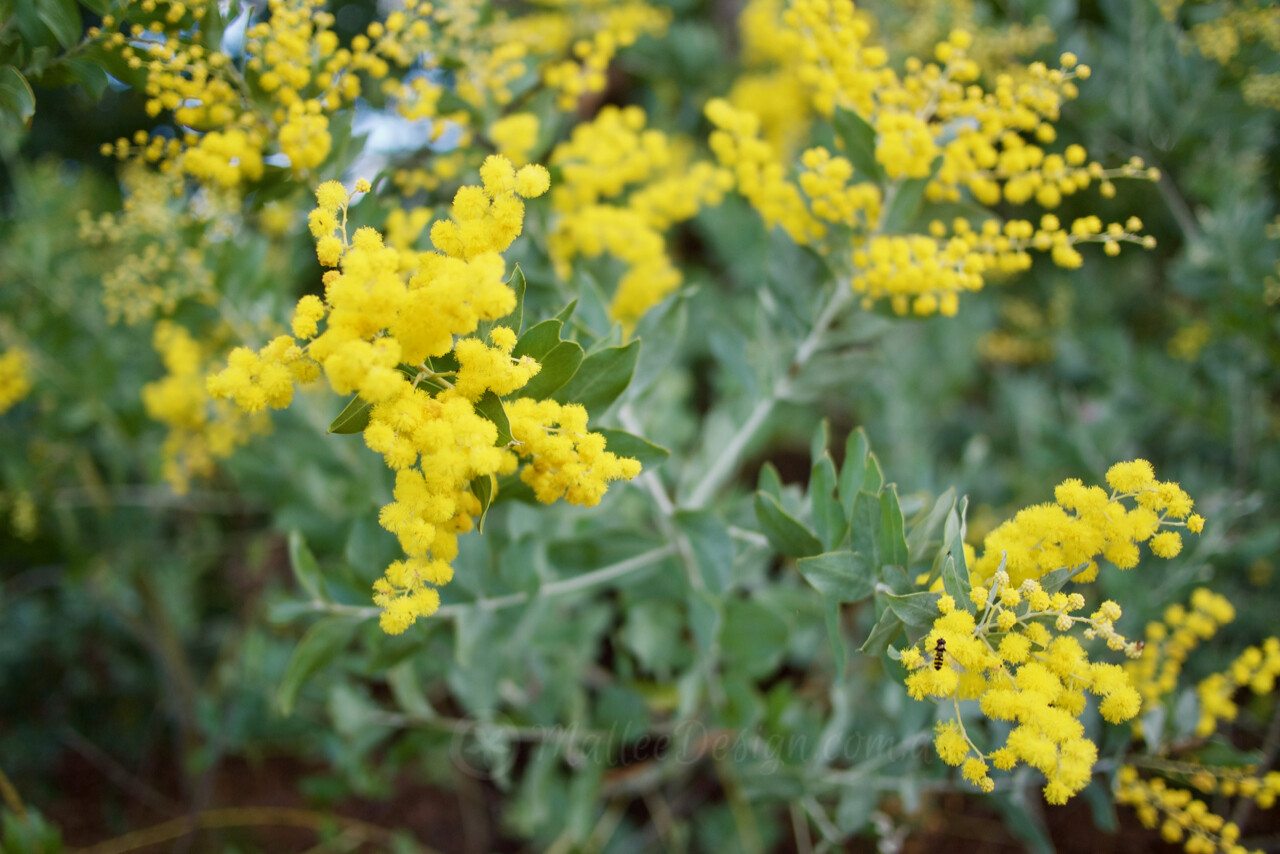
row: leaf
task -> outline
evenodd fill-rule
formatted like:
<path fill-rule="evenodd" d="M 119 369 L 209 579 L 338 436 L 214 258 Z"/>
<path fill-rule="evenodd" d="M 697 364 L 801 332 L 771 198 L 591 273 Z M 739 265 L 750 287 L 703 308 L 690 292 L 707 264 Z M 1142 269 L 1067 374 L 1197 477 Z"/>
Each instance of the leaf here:
<path fill-rule="evenodd" d="M 504 446 L 513 441 L 510 424 L 503 402 L 491 389 L 485 393 L 474 405 L 475 411 L 495 425 L 498 432 L 496 445 Z"/>
<path fill-rule="evenodd" d="M 605 348 L 589 355 L 582 361 L 576 372 L 554 395 L 554 399 L 562 403 L 577 402 L 591 412 L 603 412 L 626 389 L 634 373 L 641 346 L 637 339 L 624 346 Z"/>
<path fill-rule="evenodd" d="M 76 0 L 36 0 L 36 13 L 40 20 L 46 25 L 63 48 L 70 49 L 79 43 L 83 32 L 83 24 Z"/>
<path fill-rule="evenodd" d="M 941 574 L 944 592 L 953 598 L 957 607 L 966 609 L 972 613 L 975 612 L 975 606 L 969 597 L 970 587 L 967 577 L 967 572 L 962 576 L 957 567 L 957 563 L 952 555 L 948 555 L 944 560 Z"/>
<path fill-rule="evenodd" d="M 816 464 L 827 452 L 829 445 L 829 422 L 824 418 L 819 423 L 811 439 L 810 458 Z"/>
<path fill-rule="evenodd" d="M 509 328 L 519 336 L 523 313 L 523 306 L 527 283 L 518 263 L 514 268 L 512 273 L 505 283 L 512 289 L 516 297 L 516 306 L 509 314 L 501 318 L 481 321 L 477 326 L 475 336 L 483 341 L 488 342 L 491 331 L 496 327 L 503 326 Z"/>
<path fill-rule="evenodd" d="M 855 168 L 855 179 L 859 173 L 867 180 L 882 184 L 885 177 L 883 169 L 876 159 L 875 152 L 877 135 L 874 127 L 859 115 L 842 107 L 837 107 L 832 119 L 833 125 L 840 140 L 844 145 L 844 153 Z"/>
<path fill-rule="evenodd" d="M 929 177 L 903 179 L 897 186 L 881 219 L 880 231 L 886 233 L 897 233 L 914 220 L 924 197 L 925 189 L 941 165 L 943 159 L 939 156 L 931 165 Z"/>
<path fill-rule="evenodd" d="M 416 670 L 414 659 L 408 658 L 386 670 L 386 680 L 393 698 L 398 706 L 409 715 L 425 720 L 439 717 L 425 694 Z"/>
<path fill-rule="evenodd" d="M 833 600 L 829 600 L 823 603 L 823 612 L 824 622 L 832 648 L 835 676 L 837 683 L 843 680 L 847 663 L 847 651 L 841 625 L 841 615 L 840 602 Z"/>
<path fill-rule="evenodd" d="M 850 550 L 859 552 L 872 562 L 873 566 L 877 569 L 884 564 L 880 546 L 881 534 L 881 503 L 876 494 L 860 490 L 854 498 L 852 512 L 849 523 Z"/>
<path fill-rule="evenodd" d="M 727 527 L 723 521 L 707 510 L 680 511 L 675 514 L 674 520 L 694 551 L 700 575 L 706 588 L 717 596 L 729 588 L 733 573 L 734 546 Z"/>
<path fill-rule="evenodd" d="M 328 593 L 316 559 L 306 544 L 303 535 L 296 529 L 288 534 L 288 553 L 291 567 L 294 575 L 299 584 L 314 601 L 332 601 Z"/>
<path fill-rule="evenodd" d="M 777 550 L 790 557 L 806 557 L 822 553 L 822 543 L 800 523 L 782 509 L 776 498 L 766 492 L 758 491 L 754 502 L 756 515 L 763 532 Z"/>
<path fill-rule="evenodd" d="M 859 427 L 846 438 L 845 455 L 839 481 L 839 498 L 847 514 L 852 515 L 853 502 L 858 490 L 863 487 L 867 460 L 870 450 L 869 441 L 863 428 Z"/>
<path fill-rule="evenodd" d="M 358 618 L 347 616 L 333 616 L 322 619 L 308 629 L 293 652 L 277 693 L 277 699 L 283 714 L 287 716 L 291 714 L 297 693 L 308 678 L 331 661 L 350 643 L 361 623 Z"/>
<path fill-rule="evenodd" d="M 554 319 L 560 321 L 561 324 L 566 323 L 573 314 L 579 300 L 575 298 L 568 303 L 563 309 L 554 316 Z"/>
<path fill-rule="evenodd" d="M 477 533 L 483 534 L 483 528 L 486 515 L 497 493 L 497 479 L 495 475 L 489 474 L 471 480 L 469 486 L 471 492 L 480 502 L 481 510 L 475 521 Z"/>
<path fill-rule="evenodd" d="M 327 432 L 331 434 L 349 434 L 360 433 L 368 426 L 373 405 L 355 395 L 329 425 Z"/>
<path fill-rule="evenodd" d="M 669 450 L 634 434 L 619 429 L 609 428 L 600 428 L 592 431 L 604 436 L 606 440 L 606 449 L 617 456 L 636 458 L 644 469 L 659 465 L 671 455 Z"/>
<path fill-rule="evenodd" d="M 757 489 L 769 495 L 780 502 L 782 493 L 782 483 L 780 475 L 776 467 L 770 462 L 766 461 L 761 467 L 758 476 Z"/>
<path fill-rule="evenodd" d="M 911 629 L 924 629 L 932 626 L 939 614 L 937 607 L 940 594 L 933 592 L 922 592 L 902 595 L 884 594 L 884 598 L 889 608 Z"/>
<path fill-rule="evenodd" d="M 1010 834 L 1022 843 L 1023 849 L 1031 854 L 1054 854 L 1055 848 L 1044 823 L 1043 812 L 1039 805 L 1028 803 L 1027 787 L 1018 787 L 1007 793 L 988 799 L 996 805 L 1003 817 L 1004 823 Z"/>
<path fill-rule="evenodd" d="M 834 549 L 843 539 L 847 531 L 847 523 L 843 509 L 835 495 L 837 475 L 834 463 L 825 451 L 813 467 L 810 478 L 809 496 L 816 533 L 827 549 Z"/>
<path fill-rule="evenodd" d="M 1098 780 L 1093 780 L 1081 793 L 1090 809 L 1095 828 L 1105 833 L 1114 834 L 1119 830 L 1119 822 L 1114 800 L 1110 791 L 1100 784 Z"/>
<path fill-rule="evenodd" d="M 29 125 L 34 114 L 36 103 L 34 94 L 26 79 L 18 69 L 10 65 L 0 66 L 0 115 L 8 122 L 12 122 L 22 127 Z"/>
<path fill-rule="evenodd" d="M 904 534 L 904 522 L 899 502 L 896 486 L 890 485 L 880 494 L 880 530 L 879 543 L 882 560 L 887 564 L 907 567 L 909 563 L 909 554 Z"/>
<path fill-rule="evenodd" d="M 553 319 L 540 322 L 526 331 L 520 336 L 512 353 L 513 357 L 518 358 L 527 355 L 541 361 L 561 340 L 560 335 L 563 324 L 561 320 Z"/>
<path fill-rule="evenodd" d="M 857 652 L 874 655 L 879 655 L 884 652 L 903 627 L 903 622 L 892 609 L 886 608 L 880 616 L 866 640 L 859 648 Z"/>
<path fill-rule="evenodd" d="M 634 334 L 635 339 L 642 342 L 641 351 L 629 390 L 629 399 L 633 399 L 652 384 L 663 372 L 677 354 L 688 323 L 688 303 L 681 292 L 670 296 L 661 304 L 645 313 L 639 322 Z"/>
<path fill-rule="evenodd" d="M 512 288 L 516 296 L 516 306 L 512 313 L 502 320 L 519 336 L 522 327 L 524 303 L 527 287 L 526 278 L 520 266 L 516 264 L 507 284 Z"/>
<path fill-rule="evenodd" d="M 1040 582 L 1043 590 L 1051 595 L 1060 591 L 1070 578 L 1075 567 L 1064 567 L 1050 572 L 1041 577 Z M 1003 569 L 1006 561 L 1004 554 L 999 568 Z"/>
<path fill-rule="evenodd" d="M 736 671 L 748 677 L 761 677 L 773 671 L 781 661 L 789 635 L 787 624 L 769 608 L 754 600 L 734 599 L 727 602 L 719 634 L 721 654 L 727 670 Z"/>
<path fill-rule="evenodd" d="M 926 552 L 934 533 L 942 523 L 955 502 L 954 490 L 950 488 L 939 496 L 927 516 L 922 517 L 918 514 L 912 521 L 911 529 L 907 536 L 908 552 L 912 559 L 916 560 Z"/>
<path fill-rule="evenodd" d="M 543 368 L 524 387 L 515 392 L 515 396 L 532 398 L 536 400 L 545 400 L 563 386 L 575 375 L 583 361 L 583 349 L 578 343 L 570 341 L 560 341 L 540 360 Z"/>
<path fill-rule="evenodd" d="M 960 500 L 958 511 L 954 506 L 948 514 L 944 528 L 944 546 L 948 552 L 943 564 L 942 577 L 945 591 L 955 599 L 956 604 L 972 613 L 976 612 L 976 607 L 969 597 L 971 584 L 965 556 L 964 545 L 965 526 L 964 518 L 967 508 L 967 496 Z"/>
<path fill-rule="evenodd" d="M 837 551 L 799 559 L 798 564 L 799 570 L 809 584 L 825 597 L 838 602 L 856 602 L 868 597 L 874 592 L 876 580 L 875 568 L 867 558 L 860 553 L 847 551 Z"/>
<path fill-rule="evenodd" d="M 373 405 L 360 398 L 358 394 L 353 396 L 346 406 L 333 420 L 326 431 L 330 434 L 343 434 L 347 435 L 362 432 L 368 425 Z M 457 365 L 450 354 L 430 361 L 434 370 L 438 372 L 457 370 Z M 418 369 L 412 365 L 401 364 L 396 367 L 411 383 L 418 378 Z M 444 365 L 439 364 L 442 360 L 446 361 Z M 433 386 L 439 390 L 442 386 Z"/>

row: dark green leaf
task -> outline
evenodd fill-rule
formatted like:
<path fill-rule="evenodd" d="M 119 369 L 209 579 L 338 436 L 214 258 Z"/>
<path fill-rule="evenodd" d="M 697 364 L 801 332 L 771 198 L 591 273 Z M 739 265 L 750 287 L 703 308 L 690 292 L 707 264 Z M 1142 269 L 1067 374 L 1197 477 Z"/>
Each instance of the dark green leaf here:
<path fill-rule="evenodd" d="M 570 341 L 560 341 L 540 361 L 542 366 L 540 371 L 522 388 L 515 392 L 516 397 L 529 397 L 539 401 L 549 397 L 573 378 L 583 360 L 583 349 L 578 343 Z"/>
<path fill-rule="evenodd" d="M 474 405 L 475 411 L 494 424 L 498 432 L 496 444 L 503 447 L 513 440 L 510 423 L 502 401 L 493 391 L 487 391 Z"/>
<path fill-rule="evenodd" d="M 288 551 L 291 568 L 298 583 L 314 601 L 331 601 L 316 560 L 299 531 L 295 530 L 288 534 Z"/>
<path fill-rule="evenodd" d="M 755 512 L 763 532 L 778 551 L 792 557 L 806 557 L 819 554 L 822 550 L 822 543 L 799 522 L 783 510 L 776 499 L 768 493 L 761 491 L 756 493 L 755 504 Z"/>
<path fill-rule="evenodd" d="M 481 506 L 481 511 L 475 521 L 477 533 L 483 533 L 483 529 L 485 518 L 496 494 L 497 488 L 497 478 L 492 474 L 471 479 L 469 486 L 472 493 L 479 501 Z"/>
<path fill-rule="evenodd" d="M 578 402 L 592 413 L 603 412 L 625 390 L 633 375 L 640 349 L 640 341 L 634 340 L 625 346 L 607 348 L 592 353 L 583 360 L 574 375 L 554 394 L 554 399 L 562 403 Z"/>
<path fill-rule="evenodd" d="M 866 598 L 874 591 L 876 580 L 875 568 L 867 558 L 859 553 L 846 551 L 837 551 L 799 559 L 798 568 L 807 581 L 825 597 L 841 602 L 855 602 Z"/>
<path fill-rule="evenodd" d="M 35 0 L 37 16 L 46 25 L 63 48 L 69 49 L 78 44 L 83 33 L 81 16 L 76 0 Z"/>
<path fill-rule="evenodd" d="M 840 140 L 844 145 L 844 153 L 855 168 L 855 181 L 868 180 L 878 183 L 883 183 L 884 173 L 875 156 L 877 131 L 859 115 L 842 107 L 837 107 L 832 118 L 834 128 Z"/>
<path fill-rule="evenodd" d="M 620 457 L 628 457 L 637 459 L 645 469 L 659 465 L 670 456 L 670 451 L 643 438 L 619 429 L 607 428 L 599 428 L 592 431 L 599 433 L 606 438 L 606 450 Z"/>
<path fill-rule="evenodd" d="M 334 616 L 322 619 L 309 628 L 295 649 L 280 684 L 277 697 L 282 713 L 287 716 L 291 713 L 297 693 L 308 678 L 335 658 L 350 643 L 361 623 L 359 619 L 347 616 Z"/>
<path fill-rule="evenodd" d="M 1089 806 L 1095 827 L 1107 834 L 1115 834 L 1119 829 L 1119 822 L 1114 799 L 1111 792 L 1095 779 L 1081 793 Z"/>
<path fill-rule="evenodd" d="M 1013 837 L 1022 843 L 1023 849 L 1031 854 L 1054 854 L 1055 847 L 1044 824 L 1043 811 L 1038 804 L 1029 804 L 1026 789 L 1014 789 L 1007 793 L 1003 793 L 989 799 L 997 806 L 1003 817 L 1005 826 Z"/>
<path fill-rule="evenodd" d="M 505 325 L 509 326 L 518 336 L 522 329 L 524 303 L 527 287 L 526 279 L 518 263 L 514 268 L 508 283 L 515 293 L 516 297 L 516 307 L 513 312 L 503 319 Z"/>
<path fill-rule="evenodd" d="M 10 65 L 0 66 L 0 116 L 5 122 L 24 127 L 30 124 L 36 105 L 34 93 L 26 79 L 18 69 Z"/>
<path fill-rule="evenodd" d="M 349 434 L 360 433 L 368 426 L 372 408 L 371 404 L 356 395 L 333 420 L 328 428 L 328 433 L 335 434 Z"/>

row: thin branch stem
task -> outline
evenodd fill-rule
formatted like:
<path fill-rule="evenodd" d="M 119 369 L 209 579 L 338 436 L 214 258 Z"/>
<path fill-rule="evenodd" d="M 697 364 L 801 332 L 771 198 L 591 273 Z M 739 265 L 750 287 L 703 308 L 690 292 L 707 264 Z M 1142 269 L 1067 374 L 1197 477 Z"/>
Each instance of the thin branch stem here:
<path fill-rule="evenodd" d="M 779 376 L 766 396 L 759 401 L 723 449 L 688 499 L 686 506 L 695 509 L 705 506 L 724 485 L 737 468 L 745 448 L 772 413 L 776 405 L 788 397 L 792 389 L 792 377 L 804 367 L 823 344 L 826 335 L 853 292 L 847 279 L 838 279 L 834 293 L 823 309 L 809 334 L 799 344 L 789 367 Z"/>
<path fill-rule="evenodd" d="M 591 572 L 543 585 L 536 593 L 518 593 L 497 597 L 480 599 L 474 602 L 442 606 L 432 617 L 443 618 L 454 618 L 463 613 L 474 611 L 494 611 L 516 606 L 537 598 L 565 595 L 621 578 L 648 567 L 678 552 L 674 545 L 666 545 Z M 315 602 L 312 610 L 369 619 L 376 618 L 382 613 L 382 609 L 374 606 L 356 606 L 333 603 Z"/>

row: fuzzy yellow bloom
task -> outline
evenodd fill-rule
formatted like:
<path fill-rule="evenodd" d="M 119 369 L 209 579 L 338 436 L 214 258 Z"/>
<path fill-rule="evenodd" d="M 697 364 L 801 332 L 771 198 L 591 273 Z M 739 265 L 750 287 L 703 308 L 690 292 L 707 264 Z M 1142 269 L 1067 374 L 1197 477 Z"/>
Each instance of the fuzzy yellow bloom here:
<path fill-rule="evenodd" d="M 438 587 L 450 582 L 458 536 L 473 529 L 483 509 L 472 484 L 515 473 L 526 460 L 521 476 L 544 502 L 561 498 L 587 507 L 599 503 L 610 481 L 635 477 L 640 463 L 608 452 L 604 436 L 587 430 L 587 412 L 579 405 L 521 399 L 502 404 L 510 420 L 511 440 L 499 445 L 498 427 L 476 405 L 516 392 L 542 369 L 538 360 L 512 355 L 519 337 L 509 326 L 493 325 L 486 341 L 474 334 L 481 323 L 505 317 L 517 306 L 501 254 L 522 230 L 524 211 L 521 197 L 545 193 L 550 179 L 544 167 L 528 164 L 517 171 L 508 159 L 494 155 L 481 168 L 482 185 L 461 186 L 455 195 L 451 218 L 433 223 L 429 233 L 440 252 L 419 252 L 411 245 L 427 225 L 426 217 L 406 214 L 391 220 L 392 242 L 372 227 L 347 231 L 348 192 L 337 182 L 321 184 L 309 222 L 322 261 L 332 268 L 323 275 L 324 294 L 302 296 L 293 313 L 293 336 L 278 336 L 257 352 L 241 346 L 229 354 L 226 367 L 206 377 L 210 396 L 229 399 L 247 413 L 289 404 L 295 384 L 314 381 L 323 373 L 334 392 L 356 395 L 369 405 L 363 440 L 396 474 L 393 501 L 382 507 L 378 524 L 396 536 L 406 558 L 392 562 L 374 586 L 374 603 L 382 608 L 381 625 L 387 633 L 398 634 L 439 607 Z M 368 191 L 368 182 L 357 181 L 356 192 Z"/>
<path fill-rule="evenodd" d="M 11 348 L 0 353 L 0 414 L 4 413 L 29 394 L 32 387 L 30 373 L 30 356 L 21 348 Z"/>

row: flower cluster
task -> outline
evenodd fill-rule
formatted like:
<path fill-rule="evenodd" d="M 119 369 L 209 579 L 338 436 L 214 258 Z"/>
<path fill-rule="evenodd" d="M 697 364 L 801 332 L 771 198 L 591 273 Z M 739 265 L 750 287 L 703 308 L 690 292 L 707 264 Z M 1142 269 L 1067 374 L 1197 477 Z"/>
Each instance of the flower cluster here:
<path fill-rule="evenodd" d="M 1150 828 L 1159 827 L 1166 842 L 1181 843 L 1189 853 L 1225 851 L 1241 854 L 1246 850 L 1239 844 L 1239 828 L 1211 810 L 1192 790 L 1221 798 L 1242 797 L 1268 809 L 1280 798 L 1280 772 L 1260 773 L 1254 765 L 1212 764 L 1195 756 L 1168 757 L 1171 746 L 1147 734 L 1148 747 L 1157 748 L 1150 754 L 1132 754 L 1116 778 L 1116 802 L 1133 806 L 1141 823 Z M 1144 711 L 1157 710 L 1176 689 L 1181 668 L 1192 650 L 1235 617 L 1235 610 L 1225 598 L 1203 587 L 1193 591 L 1188 606 L 1173 604 L 1166 609 L 1161 620 L 1147 624 L 1145 646 L 1139 659 L 1128 664 L 1127 671 L 1142 696 Z M 1196 686 L 1199 715 L 1194 731 L 1198 739 L 1211 737 L 1221 721 L 1235 721 L 1239 713 L 1234 695 L 1246 688 L 1258 696 L 1273 694 L 1280 671 L 1280 639 L 1273 637 L 1246 649 L 1222 672 L 1209 675 Z M 1139 771 L 1150 771 L 1159 776 L 1144 778 Z M 1144 735 L 1140 726 L 1135 726 L 1136 735 Z"/>
<path fill-rule="evenodd" d="M 793 178 L 787 165 L 787 137 L 771 125 L 778 108 L 754 112 L 761 99 L 736 92 L 731 99 L 711 100 L 705 111 L 714 127 L 709 144 L 721 163 L 734 172 L 738 191 L 756 208 L 768 227 L 780 226 L 797 242 L 814 246 L 851 271 L 851 282 L 866 306 L 886 297 L 897 314 L 955 314 L 960 294 L 981 288 L 989 274 L 1020 272 L 1031 265 L 1031 251 L 1046 252 L 1057 265 L 1074 269 L 1083 262 L 1077 244 L 1100 242 L 1108 255 L 1118 254 L 1123 243 L 1152 247 L 1138 220 L 1105 224 L 1096 216 L 1081 216 L 1066 225 L 1050 214 L 1038 220 L 917 222 L 893 214 L 899 194 L 919 193 L 928 202 L 974 201 L 981 205 L 1037 203 L 1041 208 L 1056 208 L 1064 198 L 1096 184 L 1103 196 L 1115 195 L 1114 179 L 1158 177 L 1137 158 L 1115 169 L 1106 169 L 1076 143 L 1051 152 L 1063 103 L 1077 96 L 1076 81 L 1091 74 L 1072 54 L 1063 54 L 1059 66 L 1002 64 L 988 85 L 970 51 L 974 39 L 967 30 L 955 30 L 933 48 L 933 62 L 909 56 L 901 72 L 889 65 L 889 50 L 870 41 L 875 22 L 847 0 L 795 0 L 784 10 L 771 3 L 755 4 L 743 18 L 751 51 L 791 70 L 770 84 L 799 83 L 817 115 L 865 127 L 873 152 L 836 151 L 816 146 L 801 155 L 802 171 Z"/>
<path fill-rule="evenodd" d="M 1027 507 L 986 536 L 983 552 L 971 570 L 975 583 L 985 583 L 1003 565 L 1015 585 L 1062 568 L 1075 568 L 1077 581 L 1088 581 L 1096 577 L 1099 556 L 1123 570 L 1137 566 L 1140 554 L 1138 543 L 1146 543 L 1155 556 L 1171 559 L 1180 553 L 1183 541 L 1175 527 L 1198 533 L 1203 529 L 1204 517 L 1192 513 L 1194 502 L 1176 483 L 1157 481 L 1151 463 L 1140 459 L 1113 465 L 1105 476 L 1111 492 L 1099 486 L 1086 486 L 1078 479 L 1065 480 L 1055 490 L 1055 502 Z"/>
<path fill-rule="evenodd" d="M 201 30 L 212 4 L 202 0 L 186 3 L 145 0 L 139 6 L 151 19 L 143 25 L 109 15 L 89 34 L 139 75 L 149 115 L 170 114 L 178 132 L 141 133 L 103 146 L 103 154 L 158 164 L 209 187 L 240 190 L 264 177 L 273 158 L 281 158 L 296 176 L 313 175 L 329 158 L 334 146 L 333 115 L 367 95 L 386 100 L 404 118 L 431 120 L 430 140 L 437 140 L 448 125 L 454 128 L 460 154 L 472 149 L 472 140 L 517 94 L 516 87 L 532 68 L 559 95 L 562 108 L 571 109 L 582 95 L 603 91 L 607 67 L 617 52 L 643 35 L 665 31 L 670 12 L 643 2 L 607 3 L 596 0 L 572 0 L 519 16 L 484 9 L 476 0 L 409 0 L 403 8 L 373 22 L 344 45 L 335 31 L 335 18 L 320 0 L 271 0 L 257 22 L 250 21 L 242 43 L 226 49 Z M 432 186 L 461 171 L 457 156 L 430 163 L 425 171 Z M 517 129 L 495 125 L 500 137 Z M 525 119 L 523 152 L 530 154 Z"/>
<path fill-rule="evenodd" d="M 15 347 L 0 352 L 0 414 L 4 413 L 29 394 L 32 388 L 30 373 L 31 362 L 30 357 L 24 350 Z"/>
<path fill-rule="evenodd" d="M 521 390 L 542 367 L 533 357 L 513 355 L 518 340 L 515 330 L 494 324 L 484 338 L 475 335 L 481 322 L 497 321 L 516 308 L 516 295 L 506 283 L 503 253 L 521 232 L 525 210 L 522 199 L 543 195 L 550 185 L 547 170 L 535 164 L 516 169 L 510 161 L 494 155 L 481 165 L 481 185 L 461 187 L 453 199 L 452 218 L 434 222 L 428 231 L 437 253 L 399 250 L 371 226 L 348 233 L 347 214 L 351 196 L 339 182 L 321 183 L 309 223 L 325 273 L 324 296 L 305 295 L 295 307 L 291 335 L 279 336 L 256 353 L 244 347 L 231 352 L 228 367 L 207 378 L 212 396 L 233 399 L 244 409 L 288 406 L 295 382 L 308 382 L 323 373 L 334 392 L 357 395 L 368 410 L 362 428 L 365 443 L 397 474 L 392 502 L 382 508 L 378 522 L 398 539 L 406 557 L 392 563 L 374 586 L 374 602 L 383 608 L 381 626 L 396 635 L 440 606 L 437 587 L 451 580 L 458 535 L 471 530 L 483 510 L 472 484 L 515 473 L 523 457 L 529 463 L 522 475 L 540 500 L 598 504 L 608 481 L 636 476 L 640 465 L 607 452 L 602 435 L 587 432 L 587 414 L 581 407 L 526 399 L 500 400 Z M 509 422 L 510 439 L 503 442 L 491 408 L 481 412 L 482 400 L 505 411 L 500 421 Z M 426 224 L 401 224 L 416 235 Z M 369 184 L 361 180 L 355 191 L 368 192 Z"/>
<path fill-rule="evenodd" d="M 1141 823 L 1148 828 L 1159 827 L 1163 839 L 1170 843 L 1182 843 L 1187 854 L 1210 854 L 1220 851 L 1230 854 L 1246 854 L 1247 849 L 1238 843 L 1240 828 L 1211 811 L 1205 801 L 1195 798 L 1188 789 L 1167 785 L 1163 779 L 1144 779 L 1135 767 L 1126 765 L 1122 767 L 1117 777 L 1116 796 L 1117 803 L 1133 806 Z"/>
<path fill-rule="evenodd" d="M 592 258 L 607 254 L 622 261 L 626 268 L 618 283 L 610 308 L 613 317 L 628 327 L 680 285 L 682 277 L 672 261 L 663 232 L 675 224 L 692 218 L 702 207 L 718 205 L 733 181 L 728 172 L 707 162 L 688 163 L 678 144 L 660 131 L 646 127 L 646 116 L 640 108 L 605 106 L 593 120 L 575 127 L 569 139 L 552 150 L 551 163 L 560 169 L 564 179 L 551 194 L 556 220 L 548 245 L 560 276 L 568 277 L 574 257 Z"/>
<path fill-rule="evenodd" d="M 962 767 L 963 777 L 986 792 L 995 788 L 988 769 L 1010 770 L 1021 761 L 1046 775 L 1045 798 L 1051 803 L 1061 804 L 1089 783 L 1098 752 L 1078 718 L 1086 703 L 1085 690 L 1100 698 L 1099 711 L 1110 723 L 1122 723 L 1136 716 L 1141 701 L 1120 665 L 1090 661 L 1081 643 L 1069 632 L 1083 625 L 1085 638 L 1104 638 L 1111 649 L 1135 650 L 1113 627 L 1121 612 L 1117 603 L 1106 601 L 1088 617 L 1074 613 L 1086 606 L 1081 593 L 1048 592 L 1034 579 L 1015 587 L 1002 569 L 992 577 L 990 585 L 971 588 L 970 603 L 959 603 L 944 593 L 938 603 L 940 614 L 924 641 L 925 652 L 934 651 L 932 660 L 913 645 L 900 653 L 908 672 L 906 686 L 912 698 L 951 700 L 957 709 L 956 718 L 939 723 L 934 741 L 940 757 L 949 764 Z M 960 720 L 959 701 L 976 699 L 983 714 L 989 718 L 1014 725 L 1003 747 L 985 753 L 976 746 Z"/>
<path fill-rule="evenodd" d="M 1191 651 L 1214 635 L 1220 627 L 1235 619 L 1235 609 L 1225 597 L 1206 588 L 1198 588 L 1191 595 L 1188 608 L 1178 603 L 1165 608 L 1162 620 L 1149 622 L 1145 628 L 1143 653 L 1140 658 L 1127 664 L 1131 679 L 1143 698 L 1144 708 L 1153 709 L 1175 690 L 1183 664 Z"/>
<path fill-rule="evenodd" d="M 1054 356 L 1053 330 L 1062 326 L 1070 314 L 1073 292 L 1065 286 L 1058 286 L 1054 291 L 1047 305 L 1042 307 L 1029 300 L 1011 297 L 1002 299 L 999 307 L 1000 325 L 984 334 L 978 342 L 978 350 L 985 362 L 997 364 L 1026 365 L 1051 360 Z"/>
<path fill-rule="evenodd" d="M 1215 731 L 1219 721 L 1235 721 L 1239 711 L 1233 700 L 1236 691 L 1246 687 L 1256 696 L 1266 696 L 1274 691 L 1277 676 L 1280 676 L 1280 639 L 1271 636 L 1260 645 L 1246 648 L 1224 672 L 1212 674 L 1200 682 L 1196 690 L 1200 708 L 1200 715 L 1196 729 L 1197 736 L 1205 737 Z"/>
<path fill-rule="evenodd" d="M 1027 508 L 986 537 L 985 554 L 970 567 L 968 601 L 960 602 L 945 592 L 938 599 L 939 615 L 924 640 L 923 651 L 914 645 L 900 652 L 910 696 L 921 701 L 927 697 L 953 701 L 956 717 L 939 724 L 934 741 L 941 759 L 962 768 L 963 777 L 988 792 L 994 787 L 989 768 L 1008 770 L 1021 762 L 1040 770 L 1046 777 L 1045 798 L 1059 805 L 1088 785 L 1098 753 L 1079 719 L 1089 693 L 1096 695 L 1101 716 L 1114 725 L 1134 719 L 1144 699 L 1125 666 L 1090 660 L 1080 640 L 1104 642 L 1108 649 L 1136 659 L 1144 653 L 1143 643 L 1128 639 L 1115 628 L 1122 611 L 1115 601 L 1106 601 L 1085 616 L 1086 597 L 1058 589 L 1068 580 L 1082 578 L 1084 569 L 1097 573 L 1092 558 L 1101 552 L 1127 556 L 1135 541 L 1153 539 L 1162 522 L 1157 510 L 1183 520 L 1190 513 L 1191 500 L 1174 485 L 1156 483 L 1150 464 L 1140 460 L 1115 464 L 1106 476 L 1115 491 L 1110 497 L 1098 487 L 1087 489 L 1076 479 L 1057 487 L 1058 504 Z M 961 700 L 976 700 L 985 717 L 1013 724 L 1005 743 L 990 753 L 979 749 L 959 717 Z M 1168 541 L 1151 547 L 1156 554 L 1177 553 Z M 1135 497 L 1139 507 L 1131 511 L 1118 499 Z M 1204 522 L 1195 516 L 1184 524 L 1198 531 Z"/>
<path fill-rule="evenodd" d="M 207 303 L 214 298 L 214 275 L 206 262 L 207 249 L 223 224 L 229 201 L 222 192 L 207 193 L 200 208 L 180 203 L 181 176 L 158 172 L 133 163 L 120 174 L 124 196 L 119 213 L 105 213 L 95 218 L 83 209 L 79 214 L 79 236 L 93 245 L 121 250 L 118 262 L 102 274 L 102 299 L 109 320 L 131 325 L 158 316 L 169 317 L 183 300 L 192 300 Z M 192 232 L 201 235 L 196 241 L 185 239 Z"/>
<path fill-rule="evenodd" d="M 1203 56 L 1231 68 L 1235 74 L 1244 71 L 1241 87 L 1247 103 L 1280 110 L 1280 74 L 1263 70 L 1280 50 L 1280 10 L 1273 5 L 1247 1 L 1229 0 L 1217 5 L 1213 16 L 1196 15 L 1196 21 L 1185 35 Z M 1161 10 L 1167 20 L 1176 21 L 1180 10 L 1187 0 L 1160 0 Z"/>
<path fill-rule="evenodd" d="M 142 387 L 142 401 L 149 417 L 165 425 L 168 430 L 162 449 L 162 475 L 176 493 L 183 494 L 189 489 L 192 477 L 209 477 L 217 460 L 226 459 L 255 433 L 266 432 L 271 422 L 254 414 L 263 407 L 234 406 L 211 399 L 201 380 L 208 368 L 208 356 L 185 328 L 165 319 L 156 324 L 153 342 L 166 370 L 166 376 Z"/>

